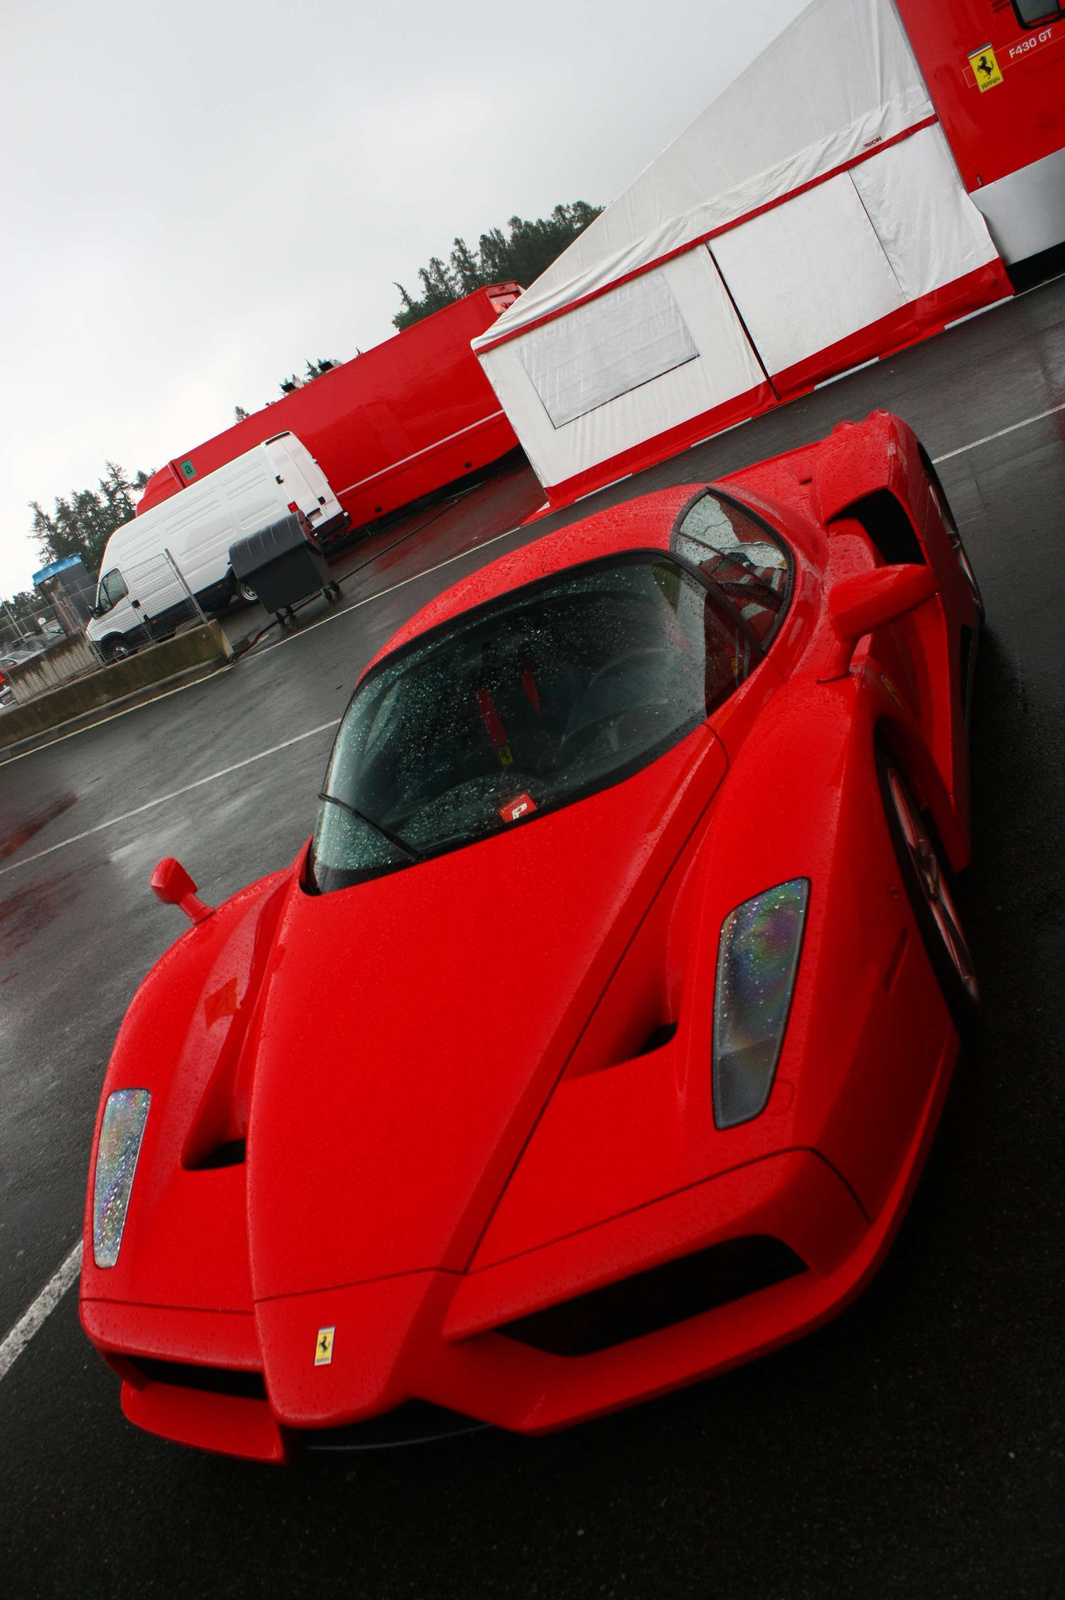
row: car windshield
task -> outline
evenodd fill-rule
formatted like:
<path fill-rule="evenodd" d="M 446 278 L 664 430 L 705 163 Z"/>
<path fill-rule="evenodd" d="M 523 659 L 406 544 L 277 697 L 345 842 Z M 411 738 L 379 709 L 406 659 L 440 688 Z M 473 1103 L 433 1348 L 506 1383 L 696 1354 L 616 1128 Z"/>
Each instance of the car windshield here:
<path fill-rule="evenodd" d="M 331 758 L 311 849 L 309 887 L 321 892 L 342 888 L 515 826 L 633 774 L 683 738 L 735 689 L 761 656 L 753 633 L 722 599 L 665 553 L 639 552 L 564 570 L 465 614 L 384 659 L 359 686 L 344 717 Z"/>

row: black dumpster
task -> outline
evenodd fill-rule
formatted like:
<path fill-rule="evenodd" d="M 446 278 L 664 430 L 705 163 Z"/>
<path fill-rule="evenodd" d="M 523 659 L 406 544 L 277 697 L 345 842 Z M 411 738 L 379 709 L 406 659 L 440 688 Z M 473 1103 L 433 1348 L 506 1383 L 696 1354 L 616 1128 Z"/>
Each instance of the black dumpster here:
<path fill-rule="evenodd" d="M 320 548 L 308 533 L 298 513 L 290 513 L 229 547 L 229 557 L 233 572 L 243 593 L 252 592 L 266 610 L 274 612 L 283 626 L 292 620 L 294 604 L 318 592 L 330 602 L 340 597 L 339 586 L 331 579 L 328 567 Z"/>

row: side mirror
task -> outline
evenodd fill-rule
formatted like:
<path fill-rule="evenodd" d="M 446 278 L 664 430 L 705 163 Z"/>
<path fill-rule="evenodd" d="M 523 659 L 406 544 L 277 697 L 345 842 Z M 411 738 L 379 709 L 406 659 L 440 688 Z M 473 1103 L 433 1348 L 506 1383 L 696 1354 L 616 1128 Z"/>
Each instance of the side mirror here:
<path fill-rule="evenodd" d="M 839 644 L 826 679 L 843 676 L 848 671 L 855 647 L 862 637 L 894 621 L 923 604 L 934 596 L 938 587 L 934 571 L 926 565 L 903 564 L 877 568 L 842 579 L 831 589 L 828 599 L 829 616 Z"/>
<path fill-rule="evenodd" d="M 158 864 L 151 875 L 150 888 L 164 904 L 175 904 L 195 923 L 201 922 L 213 914 L 213 908 L 205 904 L 196 897 L 196 885 L 187 872 L 175 858 L 164 858 Z"/>

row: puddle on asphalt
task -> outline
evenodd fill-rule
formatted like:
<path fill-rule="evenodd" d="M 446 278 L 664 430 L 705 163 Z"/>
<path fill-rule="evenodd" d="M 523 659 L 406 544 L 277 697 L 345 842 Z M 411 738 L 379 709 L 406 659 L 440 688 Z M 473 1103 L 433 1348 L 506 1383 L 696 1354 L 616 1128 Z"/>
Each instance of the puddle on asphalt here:
<path fill-rule="evenodd" d="M 70 793 L 46 804 L 13 826 L 5 823 L 0 829 L 0 859 L 13 854 L 37 834 L 76 803 L 77 795 Z"/>
<path fill-rule="evenodd" d="M 0 964 L 10 960 L 26 945 L 55 921 L 65 907 L 78 896 L 84 875 L 68 871 L 41 882 L 22 885 L 0 899 Z"/>

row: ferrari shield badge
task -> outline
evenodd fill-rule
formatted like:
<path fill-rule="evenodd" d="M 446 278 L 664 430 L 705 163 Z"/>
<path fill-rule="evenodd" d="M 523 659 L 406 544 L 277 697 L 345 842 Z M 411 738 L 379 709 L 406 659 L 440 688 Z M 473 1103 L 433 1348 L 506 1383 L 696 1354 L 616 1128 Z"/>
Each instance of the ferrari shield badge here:
<path fill-rule="evenodd" d="M 315 1367 L 331 1364 L 333 1356 L 333 1349 L 335 1333 L 335 1326 L 319 1329 L 316 1340 L 314 1362 Z"/>
<path fill-rule="evenodd" d="M 970 54 L 968 58 L 977 86 L 981 93 L 1003 83 L 1003 76 L 993 48 L 989 44 L 980 50 Z"/>

